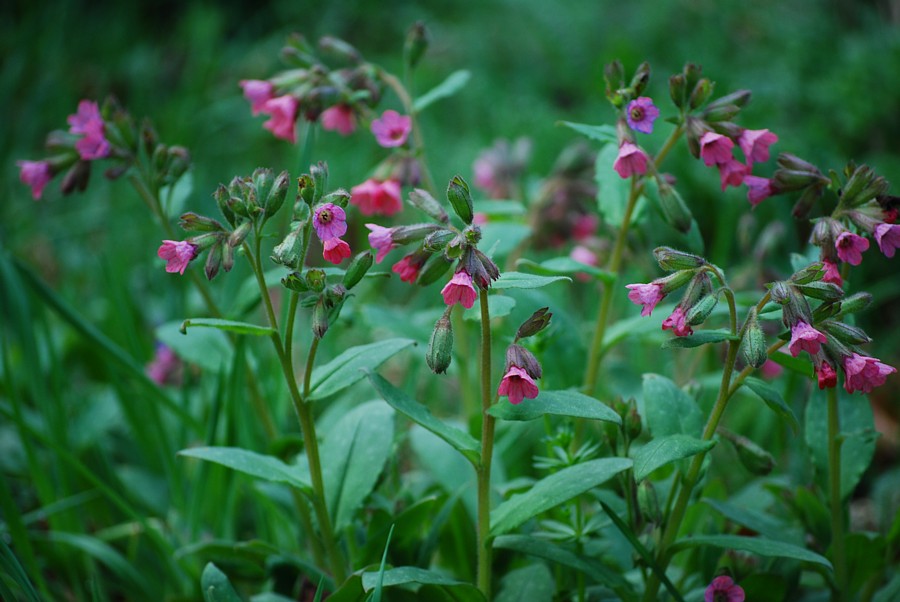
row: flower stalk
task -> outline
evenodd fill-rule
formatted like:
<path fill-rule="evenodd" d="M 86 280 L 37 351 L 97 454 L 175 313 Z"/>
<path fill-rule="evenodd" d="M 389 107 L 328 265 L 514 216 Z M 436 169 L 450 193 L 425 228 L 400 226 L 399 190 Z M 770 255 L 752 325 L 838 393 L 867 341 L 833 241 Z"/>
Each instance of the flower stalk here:
<path fill-rule="evenodd" d="M 488 412 L 492 404 L 491 347 L 490 316 L 486 291 L 482 290 L 479 296 L 481 312 L 481 351 L 480 355 L 481 371 L 482 422 L 481 445 L 481 462 L 477 469 L 477 586 L 487 600 L 491 600 L 491 576 L 492 552 L 489 534 L 490 530 L 490 482 L 495 420 Z"/>

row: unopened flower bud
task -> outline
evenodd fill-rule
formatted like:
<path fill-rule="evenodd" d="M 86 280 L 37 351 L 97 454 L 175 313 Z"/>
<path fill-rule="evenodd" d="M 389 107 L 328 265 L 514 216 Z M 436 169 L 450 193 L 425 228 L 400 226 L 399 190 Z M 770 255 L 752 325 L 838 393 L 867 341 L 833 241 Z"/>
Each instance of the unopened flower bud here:
<path fill-rule="evenodd" d="M 701 299 L 708 295 L 712 290 L 712 284 L 709 275 L 704 271 L 696 273 L 689 283 L 679 304 L 685 312 L 689 311 Z"/>
<path fill-rule="evenodd" d="M 340 188 L 323 196 L 322 201 L 324 203 L 331 203 L 345 209 L 348 205 L 351 197 L 351 194 L 344 189 Z"/>
<path fill-rule="evenodd" d="M 464 252 L 461 262 L 466 272 L 472 277 L 473 283 L 483 290 L 489 288 L 494 280 L 498 279 L 500 274 L 499 269 L 493 261 L 474 247 L 468 247 Z"/>
<path fill-rule="evenodd" d="M 324 271 L 318 268 L 314 268 L 307 271 L 306 278 L 306 283 L 309 289 L 314 292 L 322 292 L 324 289 L 326 281 L 326 275 Z"/>
<path fill-rule="evenodd" d="M 449 217 L 447 213 L 435 199 L 425 190 L 416 188 L 409 195 L 409 200 L 414 206 L 440 222 L 445 224 L 449 222 Z"/>
<path fill-rule="evenodd" d="M 633 398 L 628 401 L 628 407 L 627 411 L 623 417 L 623 429 L 629 440 L 634 441 L 639 437 L 642 431 L 642 420 L 640 415 L 637 411 L 635 400 Z"/>
<path fill-rule="evenodd" d="M 692 63 L 686 63 L 683 68 L 683 72 L 685 79 L 687 93 L 692 92 L 699 82 L 702 76 L 702 66 Z"/>
<path fill-rule="evenodd" d="M 222 225 L 216 220 L 192 212 L 188 212 L 180 215 L 180 225 L 186 232 L 199 232 L 222 231 Z"/>
<path fill-rule="evenodd" d="M 824 269 L 821 262 L 815 262 L 801 269 L 791 276 L 790 281 L 795 284 L 808 284 L 814 281 L 820 280 L 823 274 Z"/>
<path fill-rule="evenodd" d="M 317 339 L 322 339 L 327 331 L 329 327 L 328 310 L 325 306 L 325 302 L 324 297 L 320 297 L 313 309 L 312 324 L 312 332 Z"/>
<path fill-rule="evenodd" d="M 623 106 L 624 100 L 619 93 L 619 89 L 624 88 L 624 68 L 622 64 L 618 59 L 604 66 L 604 76 L 606 87 L 606 95 L 609 101 L 617 108 Z"/>
<path fill-rule="evenodd" d="M 463 230 L 462 234 L 464 238 L 469 245 L 476 245 L 481 239 L 481 229 L 477 226 L 473 225 L 469 225 Z"/>
<path fill-rule="evenodd" d="M 436 323 L 430 339 L 426 355 L 426 363 L 433 372 L 437 374 L 442 374 L 446 372 L 450 365 L 452 360 L 453 338 L 452 325 L 450 319 L 450 313 L 453 306 L 447 308 L 442 316 Z"/>
<path fill-rule="evenodd" d="M 435 252 L 443 250 L 449 242 L 456 237 L 456 233 L 450 230 L 440 229 L 427 235 L 423 240 L 423 247 L 426 251 Z"/>
<path fill-rule="evenodd" d="M 427 49 L 429 44 L 429 35 L 427 30 L 423 21 L 417 21 L 412 25 L 408 31 L 404 46 L 404 56 L 407 67 L 411 69 L 415 67 Z"/>
<path fill-rule="evenodd" d="M 234 247 L 227 244 L 223 246 L 223 252 L 222 267 L 225 272 L 230 272 L 234 265 Z"/>
<path fill-rule="evenodd" d="M 707 264 L 706 260 L 702 257 L 673 249 L 669 247 L 658 247 L 653 252 L 654 256 L 658 263 L 661 269 L 666 271 L 691 270 L 702 267 Z"/>
<path fill-rule="evenodd" d="M 516 340 L 533 336 L 545 329 L 548 325 L 552 316 L 548 307 L 544 307 L 534 312 L 525 322 L 523 322 L 517 330 Z"/>
<path fill-rule="evenodd" d="M 683 109 L 685 104 L 686 90 L 686 82 L 684 74 L 675 74 L 669 78 L 669 85 L 670 97 L 677 108 Z"/>
<path fill-rule="evenodd" d="M 659 188 L 659 194 L 660 208 L 667 223 L 682 233 L 687 233 L 690 229 L 693 222 L 693 217 L 691 212 L 680 195 L 674 187 L 662 184 Z"/>
<path fill-rule="evenodd" d="M 688 325 L 698 325 L 704 323 L 718 303 L 718 296 L 714 294 L 708 294 L 702 298 L 686 312 L 685 320 Z"/>
<path fill-rule="evenodd" d="M 693 110 L 704 105 L 711 95 L 713 86 L 708 78 L 701 78 L 697 83 L 690 94 L 689 103 L 689 108 Z"/>
<path fill-rule="evenodd" d="M 309 288 L 306 281 L 300 272 L 294 271 L 281 279 L 281 284 L 285 287 L 295 292 L 307 292 Z"/>
<path fill-rule="evenodd" d="M 223 215 L 230 225 L 234 226 L 236 222 L 236 217 L 229 205 L 230 195 L 228 189 L 222 184 L 220 184 L 214 193 L 213 196 L 220 211 Z"/>
<path fill-rule="evenodd" d="M 768 360 L 768 356 L 765 336 L 759 325 L 755 308 L 751 308 L 743 340 L 740 349 L 744 361 L 755 368 L 759 368 Z"/>
<path fill-rule="evenodd" d="M 416 284 L 423 286 L 427 286 L 442 278 L 452 265 L 453 261 L 447 257 L 442 253 L 436 253 L 427 260 L 420 272 L 416 280 Z"/>
<path fill-rule="evenodd" d="M 303 174 L 297 179 L 298 187 L 298 192 L 300 197 L 307 205 L 311 206 L 315 203 L 316 189 L 316 183 L 312 176 L 308 174 Z"/>
<path fill-rule="evenodd" d="M 302 34 L 296 33 L 292 33 L 287 40 L 287 45 L 281 49 L 281 57 L 289 66 L 296 67 L 309 67 L 315 64 L 317 61 L 314 55 L 314 50 Z"/>
<path fill-rule="evenodd" d="M 337 58 L 354 64 L 362 61 L 362 56 L 358 50 L 344 40 L 331 36 L 325 36 L 319 39 L 319 48 Z"/>
<path fill-rule="evenodd" d="M 90 172 L 90 162 L 83 160 L 77 160 L 69 169 L 63 178 L 61 185 L 61 190 L 63 195 L 67 195 L 76 190 L 83 192 L 86 188 L 89 180 Z"/>
<path fill-rule="evenodd" d="M 236 229 L 232 232 L 228 238 L 227 245 L 233 248 L 240 246 L 244 241 L 252 229 L 252 222 L 245 221 Z"/>
<path fill-rule="evenodd" d="M 831 320 L 825 320 L 819 324 L 820 328 L 827 334 L 848 345 L 861 345 L 869 343 L 872 339 L 860 328 L 839 321 Z"/>
<path fill-rule="evenodd" d="M 168 148 L 168 176 L 174 181 L 178 179 L 189 169 L 191 162 L 191 157 L 189 152 L 185 147 L 179 146 L 173 146 Z"/>
<path fill-rule="evenodd" d="M 888 191 L 889 185 L 884 178 L 876 175 L 872 169 L 866 165 L 856 166 L 851 164 L 846 171 L 852 170 L 844 187 L 841 192 L 841 205 L 850 208 L 858 207 L 884 193 Z"/>
<path fill-rule="evenodd" d="M 450 182 L 447 191 L 447 198 L 456 213 L 464 223 L 468 225 L 472 223 L 474 214 L 472 198 L 469 189 L 468 185 L 461 176 L 455 175 Z"/>
<path fill-rule="evenodd" d="M 300 267 L 299 264 L 303 249 L 303 229 L 301 223 L 296 223 L 293 227 L 282 241 L 273 250 L 271 258 L 274 262 L 289 268 L 296 269 Z"/>
<path fill-rule="evenodd" d="M 635 98 L 641 95 L 646 87 L 650 77 L 650 67 L 649 63 L 645 61 L 639 65 L 630 83 L 629 88 L 633 91 L 633 95 Z"/>
<path fill-rule="evenodd" d="M 776 463 L 774 458 L 770 453 L 763 449 L 748 438 L 728 432 L 721 428 L 719 432 L 723 435 L 731 442 L 734 447 L 740 462 L 748 471 L 757 476 L 764 476 L 770 473 L 774 468 Z"/>
<path fill-rule="evenodd" d="M 638 504 L 641 514 L 648 523 L 659 524 L 662 519 L 662 515 L 656 491 L 652 482 L 648 479 L 644 479 L 638 486 L 637 495 Z"/>
<path fill-rule="evenodd" d="M 866 309 L 871 303 L 873 299 L 872 294 L 864 292 L 860 292 L 843 299 L 840 305 L 840 310 L 841 314 L 852 314 Z"/>
<path fill-rule="evenodd" d="M 787 304 L 791 298 L 791 291 L 788 283 L 781 281 L 776 281 L 769 285 L 770 294 L 773 301 L 781 305 Z"/>
<path fill-rule="evenodd" d="M 208 280 L 212 280 L 218 273 L 222 263 L 223 253 L 223 244 L 220 242 L 210 247 L 205 266 L 205 274 Z"/>
<path fill-rule="evenodd" d="M 351 289 L 358 284 L 372 266 L 374 261 L 371 251 L 368 250 L 358 254 L 352 259 L 345 272 L 342 282 L 346 289 Z"/>
<path fill-rule="evenodd" d="M 391 241 L 395 244 L 400 246 L 419 241 L 424 239 L 428 235 L 440 230 L 440 226 L 432 223 L 421 223 L 394 227 L 391 236 Z"/>
<path fill-rule="evenodd" d="M 144 146 L 144 151 L 146 155 L 152 157 L 159 143 L 158 135 L 152 125 L 149 119 L 145 118 L 142 122 L 140 132 L 142 142 Z"/>
<path fill-rule="evenodd" d="M 310 167 L 310 172 L 315 184 L 315 190 L 314 203 L 319 203 L 327 188 L 328 184 L 328 170 L 327 163 L 319 161 L 317 164 Z"/>
<path fill-rule="evenodd" d="M 804 190 L 792 209 L 791 215 L 796 219 L 805 219 L 808 215 L 818 199 L 822 197 L 824 189 L 822 185 L 814 185 L 808 187 Z M 772 186 L 776 188 L 780 185 L 772 179 Z"/>
<path fill-rule="evenodd" d="M 516 366 L 524 370 L 532 379 L 541 379 L 542 371 L 540 364 L 533 354 L 522 346 L 517 344 L 512 344 L 507 348 L 506 355 L 506 372 L 512 366 Z"/>
<path fill-rule="evenodd" d="M 290 177 L 287 171 L 282 171 L 277 177 L 274 182 L 271 189 L 268 194 L 265 203 L 265 213 L 266 217 L 271 217 L 279 211 L 285 201 L 290 183 Z"/>
<path fill-rule="evenodd" d="M 444 249 L 444 255 L 445 253 L 449 259 L 456 259 L 460 258 L 467 247 L 465 240 L 461 235 L 456 235 L 446 246 Z"/>
<path fill-rule="evenodd" d="M 843 297 L 843 289 L 835 284 L 830 282 L 819 281 L 815 281 L 807 284 L 795 284 L 796 288 L 805 296 L 820 300 L 827 302 L 833 302 Z"/>

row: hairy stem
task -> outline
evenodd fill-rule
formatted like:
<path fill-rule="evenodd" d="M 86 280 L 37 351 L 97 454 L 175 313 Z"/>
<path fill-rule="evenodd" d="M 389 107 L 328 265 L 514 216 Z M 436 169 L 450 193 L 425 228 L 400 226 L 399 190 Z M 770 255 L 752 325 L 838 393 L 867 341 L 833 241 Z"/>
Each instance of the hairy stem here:
<path fill-rule="evenodd" d="M 844 516 L 841 492 L 841 452 L 842 440 L 840 434 L 840 421 L 837 389 L 831 386 L 827 391 L 828 445 L 828 458 L 830 502 L 832 537 L 831 541 L 832 559 L 834 566 L 836 588 L 832 596 L 833 602 L 841 602 L 847 594 L 847 563 L 845 545 L 845 537 Z"/>
<path fill-rule="evenodd" d="M 490 482 L 495 420 L 488 412 L 492 403 L 491 388 L 492 383 L 491 368 L 491 344 L 490 321 L 487 293 L 483 289 L 479 295 L 481 314 L 481 349 L 480 353 L 481 369 L 482 425 L 481 443 L 482 447 L 481 462 L 477 470 L 477 586 L 487 600 L 491 600 L 491 579 L 492 549 L 489 537 L 490 525 L 490 501 L 491 497 Z"/>

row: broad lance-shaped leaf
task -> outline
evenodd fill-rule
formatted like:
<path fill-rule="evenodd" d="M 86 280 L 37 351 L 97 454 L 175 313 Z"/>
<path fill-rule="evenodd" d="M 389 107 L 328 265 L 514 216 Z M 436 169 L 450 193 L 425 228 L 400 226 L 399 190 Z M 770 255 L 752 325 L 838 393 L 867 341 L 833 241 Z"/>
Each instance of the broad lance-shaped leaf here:
<path fill-rule="evenodd" d="M 412 339 L 394 338 L 369 344 L 349 348 L 327 364 L 320 366 L 314 370 L 311 379 L 312 383 L 310 392 L 309 400 L 315 400 L 322 399 L 349 387 L 365 377 L 365 370 L 371 370 L 379 366 L 388 359 L 402 350 L 416 343 Z"/>
<path fill-rule="evenodd" d="M 372 491 L 392 449 L 394 425 L 394 411 L 379 401 L 372 401 L 359 406 L 345 414 L 328 432 L 321 447 L 321 455 L 323 467 L 323 477 L 330 514 L 333 518 L 335 530 L 339 531 L 351 523 L 353 515 Z"/>
<path fill-rule="evenodd" d="M 556 589 L 556 584 L 552 574 L 544 563 L 536 563 L 513 570 L 504 576 L 501 581 L 499 591 L 493 602 L 519 602 L 523 601 L 534 602 L 552 602 Z"/>
<path fill-rule="evenodd" d="M 457 70 L 449 75 L 445 80 L 429 91 L 416 99 L 413 106 L 415 112 L 420 112 L 435 102 L 442 99 L 453 95 L 465 86 L 469 81 L 471 74 L 468 70 Z"/>
<path fill-rule="evenodd" d="M 684 434 L 697 437 L 701 434 L 703 419 L 699 408 L 693 399 L 668 378 L 654 374 L 644 374 L 643 381 L 643 407 L 639 408 L 652 435 L 657 438 L 675 434 Z"/>
<path fill-rule="evenodd" d="M 201 576 L 201 587 L 205 602 L 243 602 L 243 600 L 234 588 L 225 574 L 214 564 L 210 562 L 206 565 Z"/>
<path fill-rule="evenodd" d="M 669 463 L 707 451 L 717 443 L 711 440 L 703 440 L 680 434 L 670 435 L 670 436 L 653 439 L 634 453 L 634 479 L 640 481 L 644 479 L 655 470 Z"/>
<path fill-rule="evenodd" d="M 692 547 L 706 546 L 745 551 L 766 557 L 773 557 L 788 558 L 818 564 L 832 570 L 832 565 L 825 557 L 793 544 L 757 537 L 753 537 L 733 535 L 706 535 L 689 537 L 678 540 L 673 544 L 672 549 L 676 551 Z"/>
<path fill-rule="evenodd" d="M 509 315 L 517 304 L 514 298 L 503 295 L 497 294 L 488 295 L 488 306 L 489 316 L 493 319 L 503 317 Z M 464 320 L 481 322 L 481 308 L 480 303 L 470 308 L 465 310 L 462 315 Z"/>
<path fill-rule="evenodd" d="M 527 289 L 538 288 L 560 281 L 566 281 L 571 282 L 571 278 L 563 276 L 541 276 L 516 272 L 504 272 L 497 281 L 494 282 L 493 288 L 499 289 L 520 288 Z"/>
<path fill-rule="evenodd" d="M 244 334 L 258 336 L 270 335 L 276 332 L 271 328 L 243 322 L 212 318 L 194 318 L 192 319 L 185 319 L 182 323 L 180 330 L 182 334 L 186 334 L 189 327 L 205 327 L 238 334 Z"/>
<path fill-rule="evenodd" d="M 596 140 L 614 145 L 618 145 L 618 135 L 615 127 L 607 124 L 599 125 L 593 125 L 577 123 L 565 121 L 559 121 L 558 124 L 572 129 L 591 139 Z"/>
<path fill-rule="evenodd" d="M 474 466 L 480 462 L 481 447 L 479 442 L 466 432 L 445 423 L 434 416 L 428 408 L 410 397 L 378 374 L 369 372 L 368 376 L 379 395 L 396 410 L 400 412 L 416 423 L 433 433 L 451 445 L 466 457 Z"/>
<path fill-rule="evenodd" d="M 197 447 L 179 451 L 177 455 L 195 458 L 215 463 L 249 475 L 269 481 L 288 484 L 305 491 L 312 491 L 307 475 L 297 466 L 290 466 L 276 457 L 259 454 L 245 449 L 230 447 Z"/>
<path fill-rule="evenodd" d="M 618 414 L 606 405 L 598 400 L 575 391 L 540 391 L 536 399 L 525 399 L 520 403 L 515 405 L 504 401 L 493 406 L 489 410 L 490 414 L 503 420 L 522 421 L 532 420 L 548 415 L 556 415 L 601 420 L 621 424 L 621 419 Z"/>
<path fill-rule="evenodd" d="M 733 335 L 727 330 L 705 330 L 699 331 L 688 337 L 676 337 L 668 339 L 662 345 L 663 348 L 692 348 L 707 344 L 716 343 L 732 340 L 739 340 L 739 337 Z"/>
<path fill-rule="evenodd" d="M 798 421 L 794 413 L 781 396 L 773 387 L 758 378 L 752 377 L 747 377 L 743 384 L 745 386 L 762 399 L 766 405 L 782 418 L 786 420 L 795 434 L 799 430 L 799 425 Z"/>
<path fill-rule="evenodd" d="M 422 568 L 409 566 L 404 566 L 385 570 L 383 574 L 383 586 L 388 587 L 413 583 L 420 584 L 428 584 L 448 586 L 467 585 L 471 587 L 469 583 L 455 579 L 451 577 Z M 374 588 L 379 576 L 379 571 L 370 571 L 362 573 L 362 581 L 364 590 L 368 591 Z"/>
<path fill-rule="evenodd" d="M 617 474 L 631 467 L 632 461 L 626 458 L 600 458 L 566 468 L 548 476 L 534 484 L 527 492 L 516 495 L 496 508 L 491 514 L 491 537 L 496 536 L 514 529 L 529 519 L 601 484 Z"/>
<path fill-rule="evenodd" d="M 598 267 L 585 264 L 568 257 L 555 257 L 539 263 L 526 259 L 521 259 L 516 262 L 516 267 L 538 275 L 552 276 L 584 274 L 589 274 L 604 282 L 611 282 L 615 280 L 615 276 L 609 272 Z"/>

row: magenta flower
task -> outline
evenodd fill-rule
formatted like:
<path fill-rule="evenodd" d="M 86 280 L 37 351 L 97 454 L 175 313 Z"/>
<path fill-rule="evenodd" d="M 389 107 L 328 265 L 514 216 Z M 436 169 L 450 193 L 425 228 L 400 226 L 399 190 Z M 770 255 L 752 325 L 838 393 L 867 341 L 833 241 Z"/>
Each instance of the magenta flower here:
<path fill-rule="evenodd" d="M 320 240 L 324 241 L 342 236 L 347 232 L 346 215 L 344 209 L 331 203 L 325 203 L 317 207 L 314 212 L 313 222 L 313 226 Z"/>
<path fill-rule="evenodd" d="M 889 258 L 893 257 L 897 248 L 900 248 L 900 225 L 881 223 L 876 226 L 874 234 L 880 249 L 885 256 Z"/>
<path fill-rule="evenodd" d="M 895 368 L 885 364 L 874 358 L 853 353 L 843 358 L 843 366 L 845 374 L 845 390 L 849 393 L 860 391 L 864 393 L 870 393 L 874 388 L 883 385 L 888 375 L 896 372 Z"/>
<path fill-rule="evenodd" d="M 452 305 L 458 302 L 467 310 L 473 306 L 478 294 L 473 284 L 471 275 L 462 270 L 455 273 L 451 280 L 445 286 L 441 292 L 446 305 Z"/>
<path fill-rule="evenodd" d="M 838 256 L 841 260 L 855 266 L 859 265 L 862 260 L 862 253 L 869 248 L 870 244 L 867 238 L 845 231 L 840 234 L 835 243 Z"/>
<path fill-rule="evenodd" d="M 819 351 L 820 345 L 826 343 L 827 339 L 825 335 L 805 322 L 801 320 L 791 327 L 791 339 L 788 347 L 792 356 L 797 357 L 801 351 L 805 351 L 814 357 Z"/>
<path fill-rule="evenodd" d="M 66 118 L 70 126 L 70 132 L 74 134 L 87 134 L 89 125 L 98 122 L 103 123 L 97 102 L 86 100 L 80 100 L 76 114 L 70 115 Z"/>
<path fill-rule="evenodd" d="M 639 97 L 628 104 L 626 112 L 626 119 L 629 127 L 636 131 L 647 134 L 651 133 L 653 129 L 653 123 L 659 117 L 660 111 L 653 103 L 652 99 L 648 97 Z"/>
<path fill-rule="evenodd" d="M 401 281 L 412 283 L 416 280 L 427 256 L 428 255 L 413 253 L 404 257 L 392 266 L 392 271 L 396 273 L 400 276 Z"/>
<path fill-rule="evenodd" d="M 591 266 L 596 266 L 598 262 L 596 254 L 585 246 L 577 245 L 572 250 L 570 253 L 570 258 L 577 262 Z M 584 272 L 577 272 L 576 277 L 581 281 L 586 282 L 590 281 L 590 275 Z"/>
<path fill-rule="evenodd" d="M 351 255 L 351 250 L 348 244 L 340 238 L 334 237 L 323 241 L 323 255 L 324 259 L 333 264 L 340 264 L 343 260 Z"/>
<path fill-rule="evenodd" d="M 523 369 L 512 364 L 502 379 L 498 389 L 498 396 L 508 396 L 509 400 L 512 404 L 519 404 L 524 398 L 533 399 L 538 395 L 539 389 L 529 374 Z"/>
<path fill-rule="evenodd" d="M 738 143 L 745 156 L 746 162 L 748 167 L 757 162 L 766 162 L 769 158 L 769 147 L 778 141 L 778 136 L 766 129 L 761 130 L 743 130 L 738 139 Z"/>
<path fill-rule="evenodd" d="M 270 82 L 262 80 L 241 80 L 238 84 L 242 87 L 245 98 L 251 103 L 251 112 L 254 116 L 264 112 L 265 105 L 270 100 L 274 98 L 274 86 Z"/>
<path fill-rule="evenodd" d="M 749 174 L 750 168 L 741 162 L 732 159 L 724 163 L 718 164 L 721 181 L 721 188 L 723 191 L 729 186 L 739 187 L 744 182 L 745 177 Z"/>
<path fill-rule="evenodd" d="M 77 141 L 74 148 L 79 152 L 80 157 L 85 160 L 93 160 L 106 157 L 109 153 L 110 149 L 110 145 L 104 134 L 104 125 L 102 121 L 91 121 L 84 126 L 84 137 Z"/>
<path fill-rule="evenodd" d="M 742 588 L 734 583 L 731 577 L 723 575 L 715 578 L 708 587 L 705 592 L 705 602 L 744 602 L 745 598 L 745 594 Z"/>
<path fill-rule="evenodd" d="M 822 282 L 829 282 L 839 286 L 843 286 L 843 281 L 841 276 L 837 264 L 823 258 L 822 262 L 824 270 L 824 274 L 822 278 Z"/>
<path fill-rule="evenodd" d="M 630 284 L 625 286 L 631 291 L 628 294 L 629 300 L 636 304 L 643 306 L 641 315 L 645 317 L 650 316 L 655 307 L 665 296 L 662 289 L 662 285 L 652 282 L 648 284 Z"/>
<path fill-rule="evenodd" d="M 497 181 L 495 161 L 491 155 L 483 154 L 476 159 L 473 165 L 474 177 L 474 185 L 479 188 L 489 193 L 493 196 L 493 191 L 497 190 L 500 186 Z"/>
<path fill-rule="evenodd" d="M 827 361 L 823 361 L 815 366 L 815 371 L 817 376 L 818 388 L 822 390 L 835 387 L 837 384 L 837 375 L 833 366 Z"/>
<path fill-rule="evenodd" d="M 181 363 L 178 357 L 171 348 L 163 344 L 157 344 L 153 360 L 145 367 L 145 374 L 158 385 L 163 386 L 170 384 L 174 385 L 179 383 L 181 378 Z"/>
<path fill-rule="evenodd" d="M 712 132 L 705 132 L 700 139 L 701 147 L 700 154 L 706 166 L 720 165 L 732 161 L 732 151 L 734 144 L 731 139 L 723 135 Z"/>
<path fill-rule="evenodd" d="M 381 118 L 373 121 L 371 125 L 371 130 L 380 146 L 387 148 L 401 146 L 405 143 L 412 128 L 412 120 L 410 116 L 402 115 L 395 111 L 391 110 L 387 110 L 382 114 Z"/>
<path fill-rule="evenodd" d="M 33 200 L 37 200 L 41 198 L 43 190 L 47 183 L 51 180 L 52 176 L 51 168 L 49 163 L 45 161 L 31 161 L 24 160 L 15 162 L 20 170 L 20 181 L 25 184 L 31 187 Z"/>
<path fill-rule="evenodd" d="M 376 258 L 376 263 L 380 263 L 389 252 L 396 246 L 393 241 L 393 229 L 380 226 L 376 224 L 365 224 L 367 228 L 371 230 L 368 239 L 371 246 L 377 251 Z"/>
<path fill-rule="evenodd" d="M 351 197 L 350 202 L 358 207 L 361 213 L 365 215 L 372 215 L 381 214 L 390 216 L 402 210 L 401 193 L 401 187 L 399 181 L 392 179 L 381 181 L 371 178 L 351 189 Z"/>
<path fill-rule="evenodd" d="M 770 180 L 766 178 L 750 175 L 744 175 L 743 182 L 748 188 L 748 200 L 751 204 L 754 207 L 774 193 Z"/>
<path fill-rule="evenodd" d="M 624 179 L 636 174 L 639 175 L 645 174 L 647 170 L 648 156 L 642 149 L 630 142 L 624 142 L 620 147 L 618 155 L 613 166 L 614 170 Z"/>
<path fill-rule="evenodd" d="M 350 134 L 356 129 L 356 121 L 354 113 L 351 107 L 347 105 L 335 105 L 322 112 L 320 118 L 323 129 L 329 131 L 338 131 L 343 137 Z"/>
<path fill-rule="evenodd" d="M 181 241 L 163 240 L 163 244 L 158 248 L 158 257 L 167 261 L 166 272 L 183 274 L 187 266 L 198 255 L 198 249 L 196 245 L 187 241 Z"/>
<path fill-rule="evenodd" d="M 260 112 L 270 115 L 270 119 L 263 123 L 263 127 L 271 131 L 274 136 L 288 141 L 292 143 L 296 143 L 296 132 L 295 123 L 297 118 L 298 106 L 298 101 L 292 95 L 284 95 L 279 97 L 271 98 L 265 102 Z"/>
<path fill-rule="evenodd" d="M 572 227 L 572 235 L 575 240 L 583 240 L 592 236 L 596 233 L 598 222 L 598 218 L 592 214 L 581 214 L 575 221 Z"/>
<path fill-rule="evenodd" d="M 662 324 L 662 329 L 667 330 L 671 329 L 676 336 L 682 337 L 692 335 L 693 331 L 690 325 L 686 321 L 686 313 L 683 308 L 679 305 L 675 309 L 670 316 L 665 319 Z"/>

